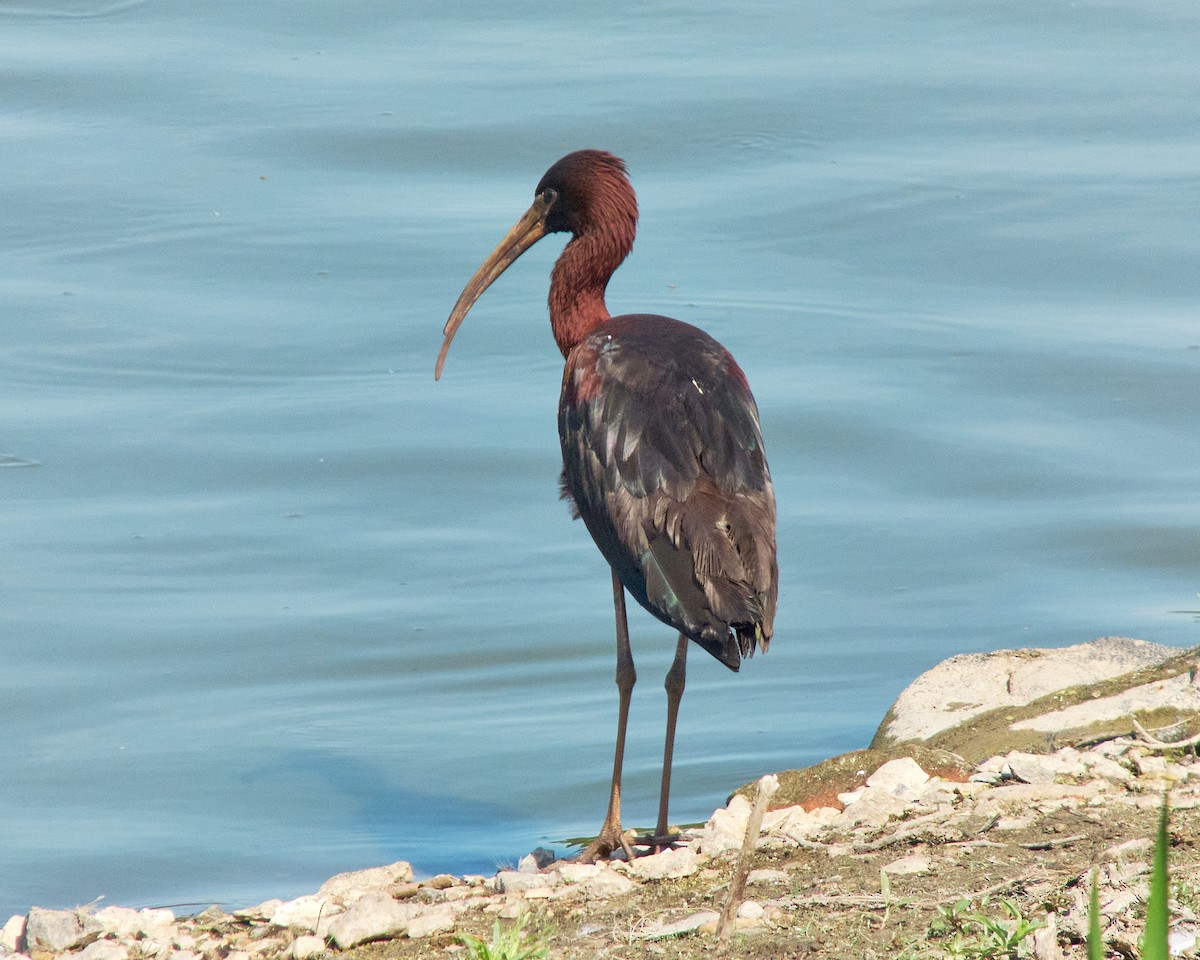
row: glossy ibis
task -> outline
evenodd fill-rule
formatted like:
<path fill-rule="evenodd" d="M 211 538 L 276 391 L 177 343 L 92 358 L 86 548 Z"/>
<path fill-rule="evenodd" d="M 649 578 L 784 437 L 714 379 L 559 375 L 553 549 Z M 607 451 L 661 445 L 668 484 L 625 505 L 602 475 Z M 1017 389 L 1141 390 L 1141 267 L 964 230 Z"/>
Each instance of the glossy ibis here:
<path fill-rule="evenodd" d="M 638 206 L 622 160 L 606 152 L 581 149 L 555 162 L 537 185 L 534 202 L 466 285 L 447 321 L 434 376 L 439 378 L 453 337 L 475 300 L 526 250 L 547 233 L 566 232 L 572 236 L 553 268 L 549 296 L 550 325 L 565 362 L 558 421 L 563 460 L 561 490 L 612 568 L 616 619 L 619 714 L 610 801 L 600 834 L 580 857 L 591 860 L 620 850 L 634 856 L 620 822 L 621 773 L 630 695 L 636 679 L 626 623 L 625 589 L 652 614 L 679 632 L 675 658 L 666 679 L 668 706 L 660 804 L 653 849 L 669 845 L 668 802 L 676 718 L 684 686 L 688 642 L 692 640 L 734 672 L 757 648 L 768 649 L 777 594 L 774 493 L 764 452 L 757 408 L 744 374 L 728 351 L 702 330 L 677 320 L 652 314 L 609 315 L 605 302 L 606 283 L 633 247 Z"/>

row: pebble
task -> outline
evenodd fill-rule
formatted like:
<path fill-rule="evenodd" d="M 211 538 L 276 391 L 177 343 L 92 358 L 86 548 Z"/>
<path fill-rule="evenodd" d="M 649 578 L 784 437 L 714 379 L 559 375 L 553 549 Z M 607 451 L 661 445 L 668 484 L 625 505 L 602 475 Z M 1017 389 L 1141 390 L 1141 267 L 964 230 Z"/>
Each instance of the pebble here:
<path fill-rule="evenodd" d="M 902 857 L 889 863 L 880 869 L 885 872 L 892 875 L 915 875 L 928 873 L 932 870 L 930 857 L 923 854 L 915 854 Z"/>
<path fill-rule="evenodd" d="M 790 876 L 786 871 L 768 868 L 763 868 L 750 871 L 747 877 L 747 884 L 764 883 L 786 883 L 790 881 Z"/>

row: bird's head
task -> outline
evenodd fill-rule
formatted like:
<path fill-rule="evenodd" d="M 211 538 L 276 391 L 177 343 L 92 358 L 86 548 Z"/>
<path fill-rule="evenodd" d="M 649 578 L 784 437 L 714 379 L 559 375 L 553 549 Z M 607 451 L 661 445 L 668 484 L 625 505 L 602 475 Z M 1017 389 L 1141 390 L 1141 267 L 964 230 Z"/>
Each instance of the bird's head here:
<path fill-rule="evenodd" d="M 623 257 L 632 245 L 637 218 L 636 198 L 627 176 L 624 160 L 604 151 L 588 149 L 571 152 L 551 166 L 538 183 L 533 203 L 478 269 L 461 293 L 444 327 L 444 338 L 435 369 L 435 379 L 439 379 L 452 340 L 471 307 L 491 284 L 528 249 L 548 233 L 566 232 L 578 237 L 598 234 L 611 238 Z"/>

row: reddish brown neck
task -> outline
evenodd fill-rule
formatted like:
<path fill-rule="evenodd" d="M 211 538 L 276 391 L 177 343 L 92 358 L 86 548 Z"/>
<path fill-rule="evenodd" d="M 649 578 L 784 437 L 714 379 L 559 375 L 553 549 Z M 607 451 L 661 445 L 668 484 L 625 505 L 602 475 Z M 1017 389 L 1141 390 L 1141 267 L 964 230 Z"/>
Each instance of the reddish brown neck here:
<path fill-rule="evenodd" d="M 561 254 L 552 272 L 549 300 L 551 326 L 557 344 L 565 357 L 571 349 L 610 317 L 605 301 L 605 288 L 612 274 L 629 253 L 633 238 L 607 232 L 587 231 L 572 239 Z"/>

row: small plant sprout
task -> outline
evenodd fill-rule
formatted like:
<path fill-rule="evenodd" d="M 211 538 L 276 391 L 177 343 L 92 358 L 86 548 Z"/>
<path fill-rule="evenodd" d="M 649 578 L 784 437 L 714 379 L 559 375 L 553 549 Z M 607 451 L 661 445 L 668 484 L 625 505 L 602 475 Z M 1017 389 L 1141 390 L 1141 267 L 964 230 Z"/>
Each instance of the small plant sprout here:
<path fill-rule="evenodd" d="M 473 960 L 540 960 L 547 956 L 548 948 L 543 934 L 533 932 L 527 928 L 530 917 L 528 913 L 524 913 L 512 924 L 504 927 L 498 918 L 494 923 L 490 944 L 469 934 L 461 934 L 458 939 L 467 949 L 467 956 Z"/>

